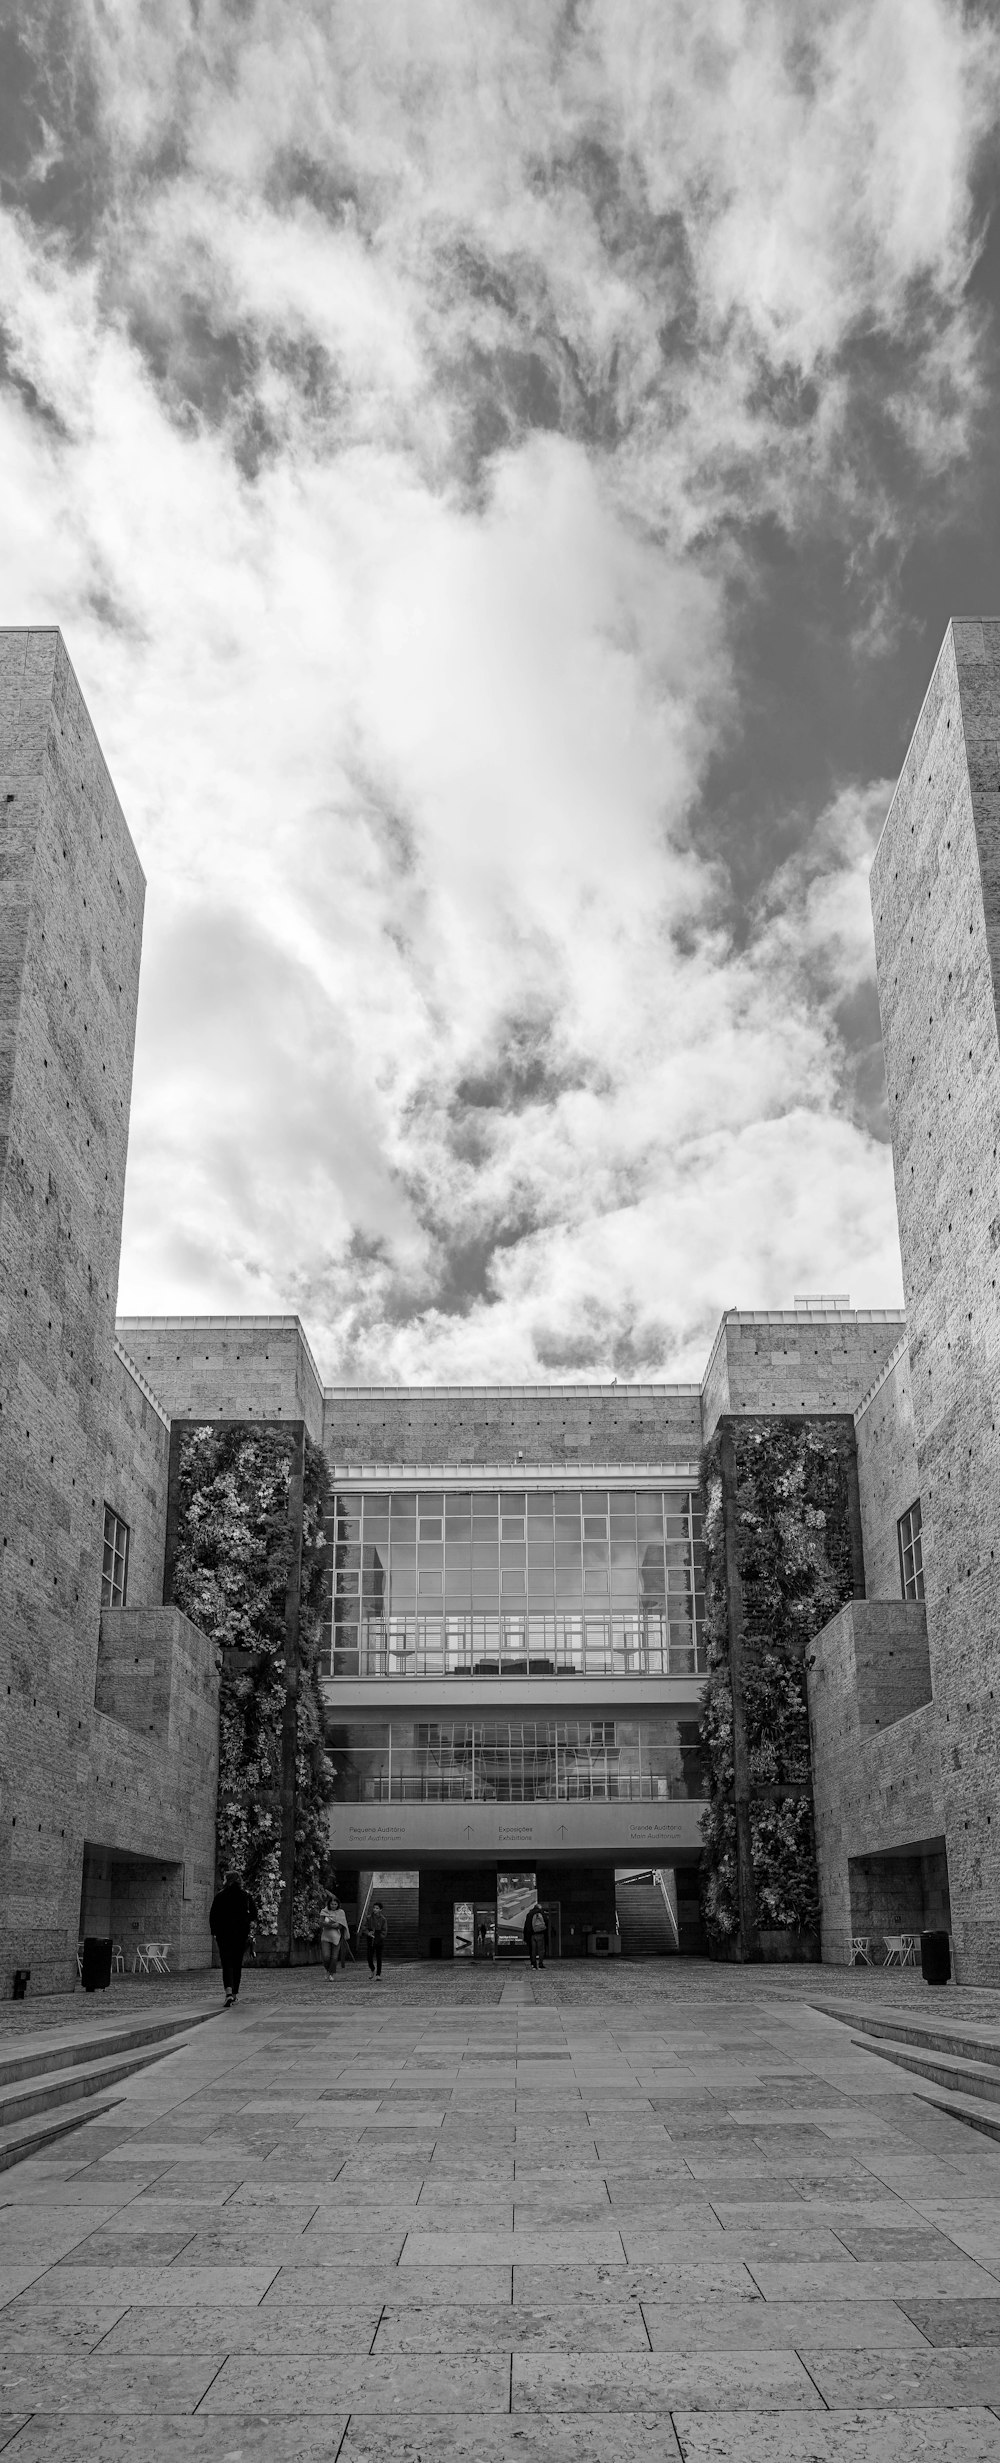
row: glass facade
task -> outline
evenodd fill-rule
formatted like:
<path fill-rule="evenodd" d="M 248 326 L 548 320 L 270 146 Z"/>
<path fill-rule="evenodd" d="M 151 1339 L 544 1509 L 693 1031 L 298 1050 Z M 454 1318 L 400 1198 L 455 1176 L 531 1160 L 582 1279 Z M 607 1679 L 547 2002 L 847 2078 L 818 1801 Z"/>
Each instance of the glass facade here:
<path fill-rule="evenodd" d="M 329 1727 L 326 1746 L 335 1770 L 334 1802 L 345 1803 L 538 1802 L 626 1801 L 702 1798 L 705 1790 L 697 1721 L 655 1713 L 639 1719 L 457 1719 L 369 1721 Z"/>
<path fill-rule="evenodd" d="M 339 1676 L 618 1674 L 688 1675 L 701 1672 L 703 1562 L 701 1499 L 688 1489 L 498 1489 L 457 1492 L 431 1489 L 340 1491 L 330 1549 L 330 1675 Z"/>

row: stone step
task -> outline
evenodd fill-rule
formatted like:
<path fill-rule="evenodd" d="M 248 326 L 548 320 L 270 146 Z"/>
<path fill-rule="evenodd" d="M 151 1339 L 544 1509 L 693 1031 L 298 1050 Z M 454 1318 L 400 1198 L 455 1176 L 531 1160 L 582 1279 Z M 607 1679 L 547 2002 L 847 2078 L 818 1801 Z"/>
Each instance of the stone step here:
<path fill-rule="evenodd" d="M 1000 2105 L 1000 2072 L 991 2065 L 972 2062 L 936 2051 L 917 2051 L 910 2047 L 875 2039 L 855 2037 L 855 2046 L 935 2084 Z"/>
<path fill-rule="evenodd" d="M 973 2099 L 957 2095 L 937 2096 L 921 2094 L 918 2099 L 933 2109 L 959 2121 L 992 2139 L 1000 2142 L 1000 2112 L 994 2112 Z"/>
<path fill-rule="evenodd" d="M 0 2088 L 0 2128 L 45 2113 L 54 2111 L 115 2085 L 125 2078 L 162 2060 L 178 2047 L 174 2041 L 101 2056 L 84 2065 L 58 2068 Z"/>
<path fill-rule="evenodd" d="M 115 2109 L 125 2099 L 113 2096 L 96 2103 L 88 2098 L 57 2115 L 39 2115 L 13 2122 L 0 2128 L 0 2174 L 18 2162 L 38 2153 L 86 2123 Z"/>
<path fill-rule="evenodd" d="M 911 2019 L 883 2012 L 863 2013 L 843 2005 L 814 2002 L 812 2006 L 823 2014 L 871 2039 L 886 2038 L 898 2044 L 912 2045 L 928 2052 L 939 2052 L 1000 2068 L 1000 2032 L 980 2035 L 959 2022 Z"/>
<path fill-rule="evenodd" d="M 173 2038 L 219 2015 L 217 2006 L 180 2015 L 108 2023 L 102 2026 L 37 2036 L 26 2045 L 0 2053 L 0 2091 L 17 2080 L 84 2065 L 101 2056 L 123 2053 Z"/>

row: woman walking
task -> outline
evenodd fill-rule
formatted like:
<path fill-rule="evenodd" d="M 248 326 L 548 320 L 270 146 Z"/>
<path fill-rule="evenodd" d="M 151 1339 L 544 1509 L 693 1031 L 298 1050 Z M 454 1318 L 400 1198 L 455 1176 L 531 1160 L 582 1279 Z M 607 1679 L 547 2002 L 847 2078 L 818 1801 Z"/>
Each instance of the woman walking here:
<path fill-rule="evenodd" d="M 344 1954 L 344 1946 L 349 1930 L 347 1917 L 335 1892 L 331 1892 L 328 1902 L 321 1913 L 320 1922 L 320 1935 L 321 1951 L 328 1981 L 333 1981 Z"/>

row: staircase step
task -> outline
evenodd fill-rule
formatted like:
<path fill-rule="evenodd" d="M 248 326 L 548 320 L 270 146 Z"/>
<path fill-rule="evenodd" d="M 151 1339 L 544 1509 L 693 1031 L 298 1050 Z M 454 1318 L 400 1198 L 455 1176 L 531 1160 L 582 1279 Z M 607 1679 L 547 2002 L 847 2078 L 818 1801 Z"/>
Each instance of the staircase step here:
<path fill-rule="evenodd" d="M 656 1885 L 629 1882 L 618 1890 L 617 1907 L 622 1956 L 626 1959 L 670 1955 L 676 1948 L 670 1921 L 661 1891 Z"/>
<path fill-rule="evenodd" d="M 907 2046 L 892 2044 L 883 2039 L 854 2038 L 856 2048 L 873 2052 L 875 2056 L 939 2085 L 1000 2104 L 1000 2072 L 987 2064 L 973 2063 L 935 2051 L 919 2052 Z"/>
<path fill-rule="evenodd" d="M 53 2029 L 51 2035 L 37 2036 L 18 2049 L 0 2053 L 0 2091 L 17 2080 L 90 2063 L 95 2057 L 127 2052 L 173 2038 L 219 2015 L 219 2004 L 209 2009 L 193 2011 L 185 2015 L 107 2024 L 71 2032 Z"/>
<path fill-rule="evenodd" d="M 45 2112 L 53 2111 L 119 2083 L 123 2079 L 162 2060 L 179 2047 L 171 2041 L 95 2059 L 85 2065 L 52 2070 L 0 2089 L 0 2127 Z"/>
<path fill-rule="evenodd" d="M 0 2128 L 0 2173 L 62 2139 L 85 2123 L 113 2111 L 125 2099 L 112 2096 L 96 2104 L 88 2099 L 56 2116 L 36 2116 L 14 2122 Z"/>
<path fill-rule="evenodd" d="M 918 2099 L 932 2109 L 964 2123 L 968 2126 L 994 2140 L 1000 2142 L 1000 2113 L 993 2113 L 971 2099 L 957 2096 L 934 2096 L 921 2094 Z"/>
<path fill-rule="evenodd" d="M 846 2006 L 815 2002 L 811 2005 L 823 2014 L 871 2039 L 887 2038 L 895 2043 L 911 2045 L 928 2052 L 937 2052 L 1000 2068 L 1000 2033 L 981 2035 L 962 2026 L 961 2022 L 937 2024 L 932 2020 L 924 2022 L 882 2013 L 862 2013 Z"/>

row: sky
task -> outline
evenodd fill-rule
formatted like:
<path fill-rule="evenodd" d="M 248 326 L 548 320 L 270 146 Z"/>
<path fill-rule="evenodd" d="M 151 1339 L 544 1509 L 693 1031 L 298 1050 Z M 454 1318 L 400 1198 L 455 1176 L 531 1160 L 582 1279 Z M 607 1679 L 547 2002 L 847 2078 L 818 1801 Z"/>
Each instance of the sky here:
<path fill-rule="evenodd" d="M 698 1377 L 723 1307 L 786 1307 L 803 1291 L 893 1308 L 902 1300 L 867 884 L 871 856 L 948 616 L 1000 613 L 997 147 L 1000 27 L 993 10 L 924 0 L 300 0 L 21 0 L 0 10 L 0 621 L 61 626 L 148 879 L 119 1304 L 124 1314 L 299 1311 L 328 1378 L 389 1382 Z"/>

